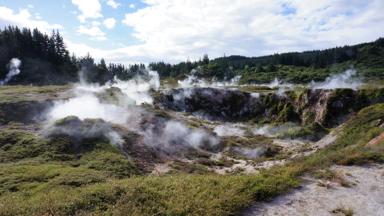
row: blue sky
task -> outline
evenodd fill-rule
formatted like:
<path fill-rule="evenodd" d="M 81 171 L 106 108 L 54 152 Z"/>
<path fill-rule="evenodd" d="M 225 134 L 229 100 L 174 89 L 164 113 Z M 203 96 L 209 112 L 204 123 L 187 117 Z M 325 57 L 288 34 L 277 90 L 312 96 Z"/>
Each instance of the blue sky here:
<path fill-rule="evenodd" d="M 206 53 L 211 57 L 216 57 L 224 55 L 242 55 L 255 56 L 280 52 L 318 49 L 370 41 L 384 36 L 384 0 L 261 0 L 57 0 L 53 1 L 33 0 L 0 0 L 0 27 L 7 25 L 17 25 L 21 27 L 36 27 L 45 32 L 50 32 L 54 29 L 59 29 L 63 35 L 70 51 L 82 56 L 89 52 L 97 59 L 104 57 L 107 61 L 119 62 L 127 64 L 135 62 L 147 62 L 163 60 L 174 63 L 188 59 L 194 60 L 199 58 Z"/>
<path fill-rule="evenodd" d="M 107 4 L 108 1 L 99 1 L 102 6 L 102 12 L 103 18 L 97 19 L 93 19 L 91 20 L 101 22 L 108 18 L 112 18 L 116 20 L 115 26 L 110 30 L 101 24 L 99 28 L 106 34 L 106 38 L 108 38 L 108 42 L 100 42 L 100 40 L 94 39 L 90 39 L 89 35 L 81 34 L 77 32 L 79 21 L 77 17 L 81 12 L 79 11 L 77 6 L 70 1 L 65 1 L 27 0 L 2 0 L 1 6 L 5 6 L 12 9 L 16 12 L 21 10 L 26 9 L 35 17 L 40 17 L 50 23 L 56 23 L 62 25 L 64 28 L 59 30 L 65 35 L 66 39 L 90 45 L 95 47 L 108 49 L 109 48 L 115 48 L 128 45 L 137 44 L 138 40 L 132 37 L 132 28 L 126 26 L 122 26 L 121 20 L 123 20 L 125 13 L 133 12 L 145 6 L 141 1 L 135 0 L 126 1 L 119 3 L 115 1 L 118 5 L 116 9 Z M 90 25 L 88 20 L 84 25 Z"/>

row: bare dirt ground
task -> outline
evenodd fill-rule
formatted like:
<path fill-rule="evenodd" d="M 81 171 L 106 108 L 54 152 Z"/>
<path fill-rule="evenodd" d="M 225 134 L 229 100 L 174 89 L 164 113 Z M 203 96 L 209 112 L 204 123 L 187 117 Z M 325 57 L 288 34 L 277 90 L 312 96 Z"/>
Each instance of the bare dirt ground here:
<path fill-rule="evenodd" d="M 275 216 L 279 215 L 283 216 L 314 215 L 318 216 L 339 215 L 380 216 L 384 216 L 384 165 L 374 165 L 365 167 L 351 166 L 333 166 L 331 169 L 335 172 L 340 173 L 349 186 L 343 186 L 337 182 L 330 182 L 309 177 L 305 178 L 305 183 L 301 188 L 290 193 L 279 197 L 270 202 L 258 203 L 246 211 L 243 215 L 250 216 L 256 215 L 269 216 Z"/>
<path fill-rule="evenodd" d="M 230 158 L 236 162 L 233 166 L 229 167 L 217 168 L 213 170 L 219 174 L 233 173 L 235 171 L 240 169 L 244 171 L 245 174 L 253 174 L 257 172 L 262 169 L 269 169 L 274 166 L 278 165 L 282 165 L 296 158 L 306 156 L 312 154 L 317 151 L 333 143 L 342 129 L 343 125 L 340 126 L 332 130 L 329 134 L 325 136 L 317 142 L 304 141 L 291 139 L 274 139 L 272 144 L 282 147 L 284 152 L 289 153 L 290 156 L 287 158 L 276 160 L 269 160 L 256 163 L 251 160 L 242 160 Z M 218 155 L 214 155 L 213 159 L 219 159 L 223 155 L 219 154 Z"/>

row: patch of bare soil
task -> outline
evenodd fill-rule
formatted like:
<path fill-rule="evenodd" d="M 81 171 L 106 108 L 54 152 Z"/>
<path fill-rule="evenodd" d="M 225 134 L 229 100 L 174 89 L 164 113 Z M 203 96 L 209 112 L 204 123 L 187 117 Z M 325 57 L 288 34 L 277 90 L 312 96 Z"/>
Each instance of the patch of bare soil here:
<path fill-rule="evenodd" d="M 323 216 L 334 215 L 343 215 L 380 216 L 384 215 L 384 165 L 376 165 L 368 167 L 348 166 L 333 166 L 331 170 L 337 173 L 342 180 L 329 181 L 321 180 L 311 177 L 306 177 L 306 183 L 300 189 L 296 190 L 289 194 L 277 198 L 271 202 L 258 203 L 246 211 L 243 215 L 252 216 L 250 215 L 275 216 L 279 215 L 284 216 L 311 215 Z"/>

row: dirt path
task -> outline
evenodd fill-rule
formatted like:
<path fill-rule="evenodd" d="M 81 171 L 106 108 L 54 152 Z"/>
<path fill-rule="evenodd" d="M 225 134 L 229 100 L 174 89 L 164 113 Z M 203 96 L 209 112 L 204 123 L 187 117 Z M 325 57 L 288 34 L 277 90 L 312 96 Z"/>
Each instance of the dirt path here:
<path fill-rule="evenodd" d="M 289 194 L 277 198 L 271 202 L 259 203 L 253 206 L 243 214 L 247 216 L 259 215 L 266 216 L 283 216 L 314 215 L 318 216 L 339 215 L 384 216 L 384 165 L 369 166 L 371 167 L 345 166 L 333 166 L 332 169 L 336 172 L 341 173 L 344 179 L 352 185 L 349 187 L 344 187 L 335 182 L 329 182 L 325 183 L 313 178 L 308 178 L 306 183 L 300 189 L 296 190 Z"/>

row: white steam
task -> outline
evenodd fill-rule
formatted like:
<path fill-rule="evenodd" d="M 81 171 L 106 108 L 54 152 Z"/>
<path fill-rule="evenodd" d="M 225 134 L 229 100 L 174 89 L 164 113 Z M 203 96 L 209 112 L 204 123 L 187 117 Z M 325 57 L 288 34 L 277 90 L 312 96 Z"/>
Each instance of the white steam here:
<path fill-rule="evenodd" d="M 276 137 L 295 131 L 301 130 L 302 128 L 297 124 L 290 122 L 289 122 L 276 126 L 268 125 L 264 125 L 260 127 L 254 128 L 252 132 L 253 132 L 254 135 L 260 135 L 268 137 Z"/>
<path fill-rule="evenodd" d="M 63 134 L 68 135 L 74 139 L 78 139 L 79 142 L 82 139 L 100 137 L 104 137 L 109 140 L 109 142 L 115 145 L 121 146 L 124 141 L 121 136 L 117 132 L 113 130 L 110 124 L 98 119 L 94 120 L 90 119 L 86 119 L 80 122 L 80 120 L 76 118 L 71 118 L 71 120 L 67 120 L 67 124 L 56 124 L 50 125 L 46 128 L 44 132 L 45 136 L 50 137 Z"/>
<path fill-rule="evenodd" d="M 357 72 L 356 70 L 352 68 L 353 69 L 349 69 L 342 73 L 338 74 L 330 75 L 332 76 L 325 78 L 327 79 L 323 82 L 317 83 L 313 82 L 310 84 L 310 88 L 315 89 L 327 89 L 346 88 L 357 89 L 363 84 L 360 80 L 356 78 Z"/>
<path fill-rule="evenodd" d="M 115 78 L 114 83 L 110 86 L 112 87 L 116 87 L 120 89 L 127 97 L 136 103 L 136 105 L 140 105 L 145 103 L 152 104 L 153 100 L 149 93 L 150 90 L 158 90 L 160 87 L 160 82 L 158 73 L 153 71 L 148 71 L 148 78 L 146 79 L 142 78 L 144 77 L 139 76 L 134 79 L 133 79 L 126 81 L 122 81 Z"/>
<path fill-rule="evenodd" d="M 258 148 L 250 148 L 240 147 L 236 147 L 232 150 L 237 153 L 243 156 L 248 159 L 255 159 L 260 157 L 264 155 L 266 151 L 265 148 L 260 147 Z"/>
<path fill-rule="evenodd" d="M 253 93 L 250 93 L 251 97 L 256 98 L 260 98 L 260 93 L 255 92 L 251 92 Z"/>
<path fill-rule="evenodd" d="M 103 86 L 89 84 L 85 83 L 80 74 L 81 83 L 75 85 L 74 89 L 75 97 L 68 100 L 60 101 L 56 102 L 47 115 L 48 124 L 47 128 L 53 127 L 55 121 L 70 116 L 77 116 L 80 120 L 91 119 L 101 119 L 110 123 L 122 125 L 129 128 L 138 128 L 144 110 L 137 106 L 144 103 L 151 104 L 153 100 L 149 93 L 150 89 L 159 89 L 159 77 L 156 72 L 149 71 L 147 78 L 137 77 L 128 81 L 123 81 L 116 79 L 114 81 Z M 121 136 L 116 132 L 112 130 L 106 130 L 104 136 L 108 138 L 111 143 L 116 143 L 120 144 L 122 140 Z M 96 134 L 91 131 L 81 131 L 81 135 L 86 136 L 90 134 Z M 80 135 L 73 132 L 68 129 L 66 132 L 76 136 Z"/>
<path fill-rule="evenodd" d="M 143 133 L 144 137 L 144 142 L 149 145 L 162 148 L 164 150 L 170 152 L 177 151 L 181 148 L 186 147 L 190 147 L 198 149 L 204 146 L 211 147 L 216 146 L 219 142 L 219 140 L 205 131 L 200 129 L 193 129 L 189 128 L 180 122 L 171 120 L 166 122 L 164 127 L 159 131 L 153 130 L 153 128 L 149 128 Z"/>
<path fill-rule="evenodd" d="M 82 120 L 89 118 L 95 119 L 99 118 L 112 123 L 121 124 L 125 124 L 131 114 L 123 107 L 117 105 L 111 104 L 105 104 L 101 103 L 99 99 L 94 94 L 90 93 L 84 93 L 74 98 L 64 101 L 56 102 L 54 106 L 48 114 L 49 120 L 56 120 L 64 118 L 68 116 L 76 116 Z"/>
<path fill-rule="evenodd" d="M 261 135 L 270 137 L 273 136 L 270 131 L 271 127 L 272 126 L 267 125 L 253 129 L 253 134 L 256 135 Z"/>
<path fill-rule="evenodd" d="M 282 84 L 281 81 L 279 81 L 276 77 L 272 82 L 265 86 L 268 86 L 270 88 L 276 88 L 280 86 Z"/>
<path fill-rule="evenodd" d="M 140 104 L 152 104 L 153 99 L 150 93 L 151 90 L 158 90 L 160 86 L 159 77 L 157 73 L 149 70 L 146 76 L 138 76 L 133 79 L 126 81 L 122 81 L 115 78 L 114 81 L 102 86 L 83 83 L 76 85 L 73 90 L 76 96 L 68 100 L 56 102 L 47 115 L 50 128 L 55 121 L 69 116 L 77 116 L 80 120 L 91 119 L 101 119 L 107 122 L 119 125 L 137 133 L 143 136 L 144 143 L 150 146 L 159 147 L 168 152 L 178 149 L 177 146 L 197 148 L 204 146 L 214 146 L 218 144 L 218 139 L 201 129 L 190 129 L 182 123 L 174 121 L 154 122 L 142 127 L 142 123 L 144 119 L 151 119 L 153 114 L 141 107 Z M 118 133 L 107 129 L 105 136 L 113 143 L 122 139 Z"/>
<path fill-rule="evenodd" d="M 213 131 L 219 136 L 221 137 L 230 136 L 244 136 L 245 132 L 245 131 L 242 127 L 241 129 L 241 125 L 235 124 L 222 124 L 224 125 L 219 125 L 215 127 Z"/>
<path fill-rule="evenodd" d="M 8 83 L 13 77 L 17 75 L 21 72 L 19 68 L 21 65 L 21 60 L 20 60 L 17 58 L 12 58 L 9 63 L 9 71 L 4 79 L 0 81 L 0 85 L 4 85 Z"/>
<path fill-rule="evenodd" d="M 178 80 L 178 87 L 182 88 L 201 87 L 210 87 L 217 88 L 224 87 L 237 86 L 240 80 L 241 76 L 238 76 L 240 75 L 234 77 L 228 81 L 218 81 L 214 78 L 210 80 L 200 78 L 196 76 L 194 71 L 192 71 L 190 75 L 186 75 L 188 76 L 183 80 Z"/>
<path fill-rule="evenodd" d="M 178 86 L 182 88 L 199 87 L 209 87 L 209 82 L 203 79 L 201 79 L 196 76 L 192 74 L 186 76 L 188 77 L 183 80 L 178 80 Z"/>
<path fill-rule="evenodd" d="M 77 116 L 82 120 L 88 118 L 99 118 L 112 123 L 119 124 L 125 124 L 130 120 L 132 121 L 138 113 L 138 108 L 134 105 L 140 105 L 145 103 L 152 104 L 153 100 L 149 92 L 152 89 L 157 90 L 159 87 L 159 77 L 156 72 L 150 72 L 149 73 L 149 80 L 146 80 L 140 76 L 128 81 L 122 81 L 115 78 L 114 82 L 108 83 L 104 86 L 85 84 L 80 84 L 75 86 L 74 90 L 76 97 L 70 99 L 65 101 L 56 102 L 54 106 L 47 115 L 50 120 L 55 120 L 70 116 Z M 101 100 L 97 95 L 106 94 L 107 89 L 116 89 L 116 93 L 113 103 L 108 103 Z"/>
<path fill-rule="evenodd" d="M 287 83 L 283 82 L 277 78 L 276 78 L 268 84 L 266 86 L 272 89 L 276 89 L 277 87 L 277 90 L 276 94 L 281 97 L 285 97 L 286 96 L 285 92 L 293 89 L 294 87 L 294 85 L 290 83 Z"/>

